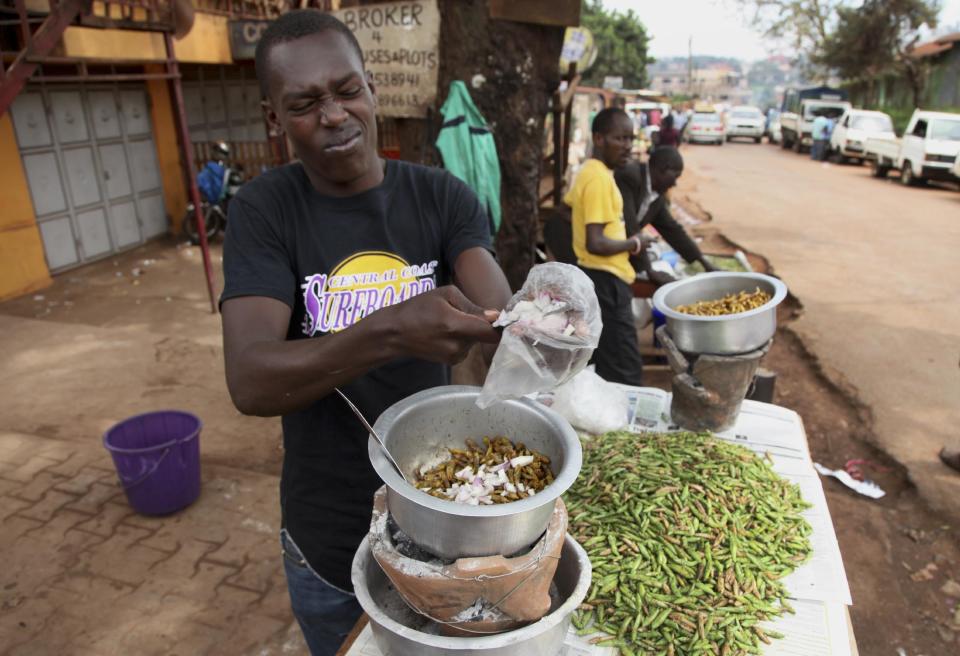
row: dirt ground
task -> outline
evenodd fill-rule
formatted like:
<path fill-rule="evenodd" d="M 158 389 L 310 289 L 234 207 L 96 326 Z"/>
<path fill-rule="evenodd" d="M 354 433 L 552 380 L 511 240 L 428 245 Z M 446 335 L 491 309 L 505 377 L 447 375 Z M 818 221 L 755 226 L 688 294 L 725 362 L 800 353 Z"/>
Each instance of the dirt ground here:
<path fill-rule="evenodd" d="M 960 589 L 950 587 L 949 581 L 960 582 L 960 529 L 929 509 L 910 482 L 904 468 L 873 446 L 872 414 L 855 395 L 832 384 L 823 373 L 819 359 L 806 346 L 790 325 L 801 313 L 803 299 L 790 297 L 780 312 L 780 328 L 762 366 L 777 374 L 774 403 L 794 409 L 803 419 L 814 461 L 832 469 L 842 469 L 850 459 L 863 459 L 865 476 L 880 485 L 888 494 L 877 501 L 859 495 L 829 477 L 822 479 L 849 581 L 853 602 L 850 613 L 860 654 L 864 656 L 898 655 L 901 648 L 906 656 L 944 656 L 960 653 L 960 608 Z M 706 222 L 692 229 L 703 238 L 702 248 L 709 253 L 731 253 L 739 246 L 728 241 L 695 195 L 682 189 L 675 198 L 693 218 Z M 745 252 L 756 270 L 777 273 L 762 255 Z M 661 370 L 649 378 L 648 384 L 668 388 L 669 374 Z"/>

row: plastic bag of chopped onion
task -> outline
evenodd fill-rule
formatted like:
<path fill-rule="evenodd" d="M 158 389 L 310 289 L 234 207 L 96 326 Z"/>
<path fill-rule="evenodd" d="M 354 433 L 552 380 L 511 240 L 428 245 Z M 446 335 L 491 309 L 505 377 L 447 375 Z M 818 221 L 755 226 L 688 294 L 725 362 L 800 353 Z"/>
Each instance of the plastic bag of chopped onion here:
<path fill-rule="evenodd" d="M 478 407 L 485 408 L 499 401 L 552 390 L 572 378 L 586 366 L 599 341 L 602 326 L 599 305 L 592 281 L 576 266 L 552 262 L 533 267 L 521 290 L 515 294 L 493 325 L 505 329 L 477 403 Z"/>

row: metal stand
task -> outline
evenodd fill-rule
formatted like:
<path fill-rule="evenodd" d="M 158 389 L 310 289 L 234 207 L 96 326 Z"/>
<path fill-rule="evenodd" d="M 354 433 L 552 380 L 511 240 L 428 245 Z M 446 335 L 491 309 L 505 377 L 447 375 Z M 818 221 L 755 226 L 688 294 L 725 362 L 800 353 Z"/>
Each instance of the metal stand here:
<path fill-rule="evenodd" d="M 672 386 L 671 419 L 679 426 L 685 429 L 697 431 L 705 430 L 720 431 L 730 428 L 734 424 L 742 403 L 753 381 L 761 359 L 768 351 L 772 340 L 756 350 L 748 353 L 729 356 L 702 354 L 684 354 L 678 349 L 666 330 L 666 326 L 661 326 L 656 330 L 656 335 L 664 349 L 673 374 Z"/>
<path fill-rule="evenodd" d="M 180 76 L 171 33 L 165 31 L 164 35 L 167 58 L 166 65 L 167 71 L 172 79 L 171 87 L 173 92 L 176 122 L 178 130 L 186 184 L 194 210 L 194 218 L 199 239 L 209 300 L 212 313 L 217 314 L 216 295 L 214 289 L 214 278 L 201 201 L 196 179 L 196 173 L 193 158 L 193 149 L 188 128 Z"/>

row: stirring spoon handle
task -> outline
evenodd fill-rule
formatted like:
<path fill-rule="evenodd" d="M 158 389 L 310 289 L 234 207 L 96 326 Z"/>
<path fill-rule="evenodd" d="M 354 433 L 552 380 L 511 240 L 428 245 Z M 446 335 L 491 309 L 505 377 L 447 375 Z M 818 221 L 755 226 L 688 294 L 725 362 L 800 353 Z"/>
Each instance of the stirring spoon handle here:
<path fill-rule="evenodd" d="M 390 453 L 383 441 L 366 419 L 360 411 L 346 395 L 338 388 L 334 388 L 335 390 L 346 403 L 351 410 L 358 419 L 379 444 L 381 449 L 388 459 L 405 482 L 409 482 L 401 469 Z"/>

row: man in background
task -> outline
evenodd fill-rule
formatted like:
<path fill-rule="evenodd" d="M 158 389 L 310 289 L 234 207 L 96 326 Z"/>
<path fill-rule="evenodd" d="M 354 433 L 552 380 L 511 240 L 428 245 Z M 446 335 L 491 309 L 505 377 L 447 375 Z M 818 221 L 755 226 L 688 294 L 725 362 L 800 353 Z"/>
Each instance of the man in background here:
<path fill-rule="evenodd" d="M 683 158 L 674 147 L 661 146 L 656 149 L 646 164 L 634 160 L 616 169 L 614 174 L 616 183 L 622 196 L 626 231 L 630 234 L 637 234 L 647 225 L 653 226 L 669 245 L 685 260 L 690 263 L 699 262 L 707 272 L 716 270 L 697 245 L 672 215 L 666 192 L 675 186 L 683 171 Z M 658 286 L 674 280 L 669 275 L 653 269 L 647 253 L 643 251 L 631 260 L 635 270 L 646 272 L 649 279 Z"/>
<path fill-rule="evenodd" d="M 811 149 L 811 158 L 815 161 L 825 161 L 827 150 L 830 138 L 831 126 L 831 122 L 829 118 L 822 114 L 818 114 L 813 122 L 812 129 L 812 133 L 813 145 Z"/>
<path fill-rule="evenodd" d="M 572 210 L 573 248 L 578 264 L 593 282 L 600 307 L 603 327 L 599 343 L 593 358 L 597 374 L 608 381 L 638 386 L 642 384 L 642 361 L 631 306 L 633 295 L 631 285 L 637 276 L 629 257 L 641 253 L 642 243 L 637 234 L 627 235 L 623 211 L 623 199 L 614 179 L 613 170 L 627 163 L 631 154 L 633 139 L 633 123 L 625 111 L 618 108 L 607 108 L 598 113 L 592 124 L 594 146 L 592 156 L 582 167 L 564 201 Z"/>

